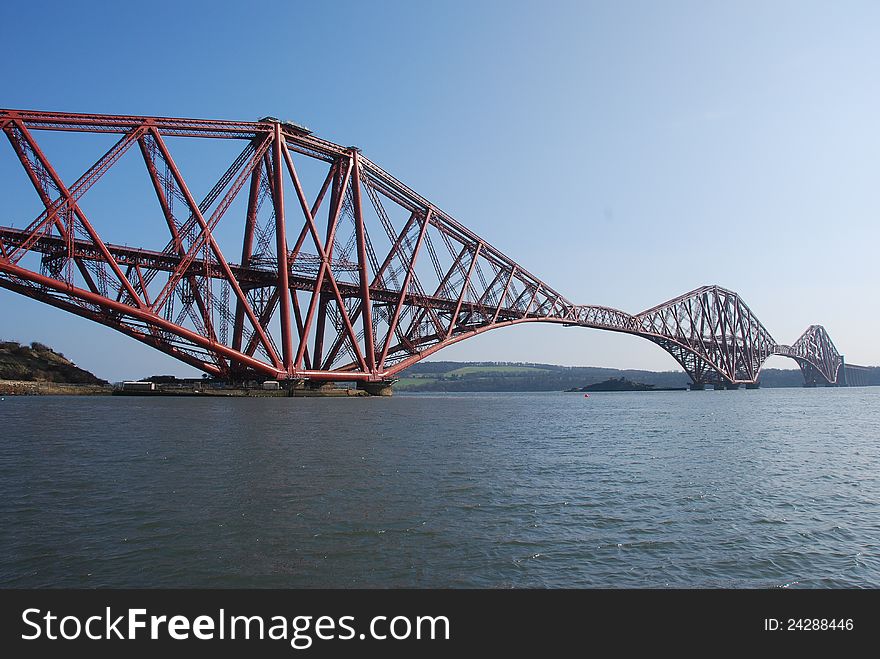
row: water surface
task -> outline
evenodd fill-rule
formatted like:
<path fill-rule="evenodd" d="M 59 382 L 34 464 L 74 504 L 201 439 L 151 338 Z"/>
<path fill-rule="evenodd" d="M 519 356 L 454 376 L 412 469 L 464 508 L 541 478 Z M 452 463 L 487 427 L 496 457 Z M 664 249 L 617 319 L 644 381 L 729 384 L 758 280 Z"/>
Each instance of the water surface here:
<path fill-rule="evenodd" d="M 380 399 L 4 398 L 0 410 L 0 587 L 880 587 L 880 388 L 844 388 L 592 394 L 590 398 L 564 393 L 403 395 Z"/>

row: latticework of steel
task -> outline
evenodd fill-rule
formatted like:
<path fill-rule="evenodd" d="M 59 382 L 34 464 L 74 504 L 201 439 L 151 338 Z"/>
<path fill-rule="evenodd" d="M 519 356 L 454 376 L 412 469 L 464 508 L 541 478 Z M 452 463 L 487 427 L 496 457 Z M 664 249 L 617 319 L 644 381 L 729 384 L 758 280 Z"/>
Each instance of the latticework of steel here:
<path fill-rule="evenodd" d="M 23 228 L 0 226 L 0 286 L 113 328 L 221 379 L 271 378 L 322 381 L 388 381 L 406 367 L 448 345 L 494 328 L 527 322 L 552 322 L 644 336 L 669 352 L 696 383 L 755 383 L 766 358 L 774 353 L 797 359 L 807 378 L 835 384 L 841 358 L 822 326 L 813 326 L 791 347 L 778 345 L 736 293 L 717 286 L 703 287 L 636 315 L 606 307 L 576 305 L 358 152 L 320 139 L 303 127 L 271 118 L 246 122 L 1 110 L 0 125 L 40 204 Z M 37 132 L 104 140 L 102 154 L 76 178 L 63 178 L 35 137 Z M 188 172 L 172 153 L 178 148 L 188 153 L 194 141 L 222 144 L 229 164 L 209 186 L 204 171 Z M 153 202 L 108 213 L 100 188 L 127 185 L 138 176 Z M 132 232 L 132 240 L 110 241 L 106 230 Z M 127 244 L 150 239 L 151 247 Z"/>
<path fill-rule="evenodd" d="M 837 384 L 843 360 L 824 327 L 820 325 L 811 325 L 792 346 L 776 346 L 774 354 L 790 357 L 796 360 L 802 371 L 807 384 Z"/>

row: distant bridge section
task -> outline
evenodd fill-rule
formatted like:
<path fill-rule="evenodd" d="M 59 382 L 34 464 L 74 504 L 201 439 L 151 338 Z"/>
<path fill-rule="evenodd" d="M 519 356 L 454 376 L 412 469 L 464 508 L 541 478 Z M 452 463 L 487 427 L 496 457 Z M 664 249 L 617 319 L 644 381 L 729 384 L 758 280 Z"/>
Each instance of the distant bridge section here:
<path fill-rule="evenodd" d="M 789 357 L 795 360 L 802 369 L 806 386 L 845 384 L 841 371 L 844 362 L 825 329 L 819 325 L 811 325 L 792 346 L 779 345 L 775 346 L 773 354 Z"/>
<path fill-rule="evenodd" d="M 776 345 L 769 333 L 737 293 L 717 286 L 705 286 L 645 311 L 637 315 L 641 335 L 658 344 L 673 356 L 690 376 L 696 389 L 711 384 L 721 387 L 736 387 L 741 384 L 756 385 L 761 367 Z"/>
<path fill-rule="evenodd" d="M 880 385 L 880 368 L 876 367 L 867 367 L 843 363 L 842 378 L 839 378 L 838 384 L 845 386 L 876 386 Z"/>

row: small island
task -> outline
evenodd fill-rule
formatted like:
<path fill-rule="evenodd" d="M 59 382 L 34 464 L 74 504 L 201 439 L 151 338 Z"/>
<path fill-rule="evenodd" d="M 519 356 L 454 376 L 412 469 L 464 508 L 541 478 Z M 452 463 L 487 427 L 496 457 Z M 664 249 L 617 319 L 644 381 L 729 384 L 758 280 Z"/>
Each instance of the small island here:
<path fill-rule="evenodd" d="M 580 387 L 574 387 L 566 390 L 566 392 L 619 392 L 642 391 L 685 391 L 687 387 L 657 387 L 651 384 L 647 384 L 631 381 L 623 377 L 618 378 L 610 378 L 604 381 Z"/>

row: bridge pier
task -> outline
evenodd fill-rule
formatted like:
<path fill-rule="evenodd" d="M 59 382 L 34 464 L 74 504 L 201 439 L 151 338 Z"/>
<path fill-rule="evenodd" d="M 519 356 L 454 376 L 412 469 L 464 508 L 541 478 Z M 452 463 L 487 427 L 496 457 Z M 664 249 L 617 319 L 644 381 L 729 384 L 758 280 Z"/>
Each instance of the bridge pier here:
<path fill-rule="evenodd" d="M 305 389 L 318 393 L 328 393 L 334 391 L 337 385 L 333 382 L 322 381 L 306 380 L 305 382 L 301 382 L 294 388 Z"/>
<path fill-rule="evenodd" d="M 689 385 L 689 389 L 692 391 L 702 391 L 706 389 L 706 384 L 701 382 L 691 382 Z"/>
<path fill-rule="evenodd" d="M 393 396 L 393 380 L 384 380 L 382 381 L 357 381 L 357 389 L 365 391 L 372 396 Z"/>
<path fill-rule="evenodd" d="M 714 383 L 714 390 L 736 390 L 740 388 L 740 384 L 736 383 L 730 383 L 725 382 L 721 383 Z"/>
<path fill-rule="evenodd" d="M 748 390 L 755 390 L 760 388 L 760 384 L 759 382 L 756 382 L 752 383 L 746 383 L 745 388 Z"/>

